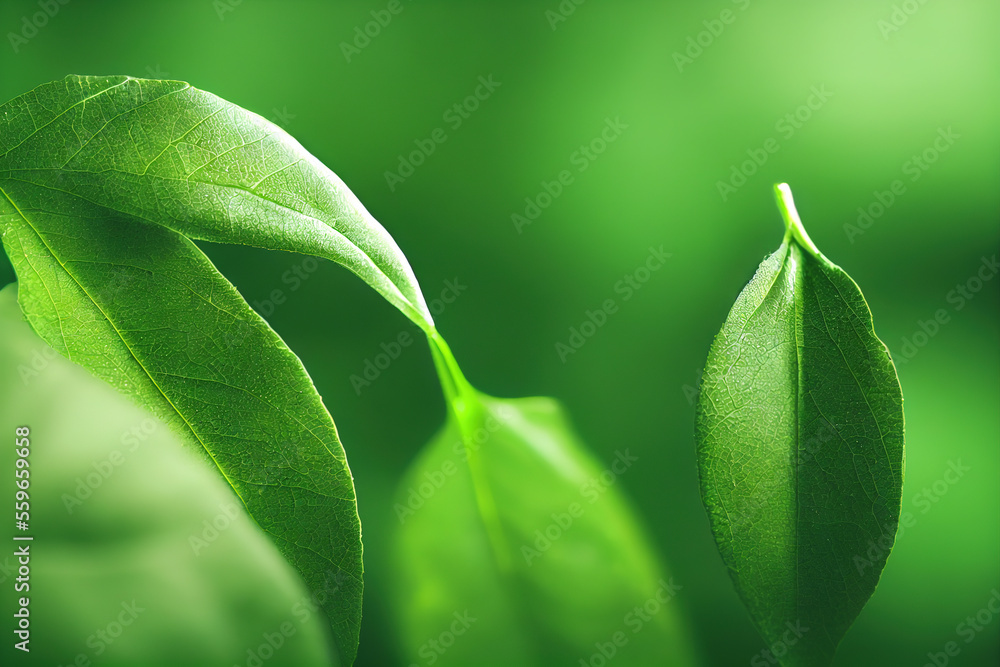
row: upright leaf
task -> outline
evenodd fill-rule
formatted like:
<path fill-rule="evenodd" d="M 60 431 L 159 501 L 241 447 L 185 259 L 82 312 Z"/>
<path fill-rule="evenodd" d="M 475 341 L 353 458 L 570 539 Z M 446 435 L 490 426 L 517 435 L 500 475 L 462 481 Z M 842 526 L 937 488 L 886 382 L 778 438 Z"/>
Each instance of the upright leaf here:
<path fill-rule="evenodd" d="M 331 621 L 336 648 L 344 665 L 351 664 L 357 649 L 362 597 L 362 545 L 352 477 L 332 420 L 301 363 L 192 242 L 177 233 L 26 181 L 11 179 L 0 181 L 0 222 L 4 245 L 19 278 L 19 302 L 34 330 L 52 347 L 148 408 L 175 430 L 223 475 L 253 517 L 302 576 L 310 590 L 323 593 L 323 608 Z"/>
<path fill-rule="evenodd" d="M 394 557 L 399 613 L 406 659 L 414 663 L 461 667 L 472 665 L 487 667 L 614 664 L 623 667 L 658 665 L 685 666 L 695 664 L 680 613 L 686 591 L 665 572 L 621 491 L 621 478 L 641 463 L 625 440 L 613 459 L 602 466 L 587 453 L 556 402 L 547 398 L 504 400 L 483 395 L 465 384 L 445 347 L 438 356 L 442 371 L 452 411 L 445 427 L 426 448 L 402 481 L 395 510 L 400 523 L 395 540 Z"/>
<path fill-rule="evenodd" d="M 888 351 L 874 333 L 870 311 L 854 280 L 820 253 L 803 229 L 786 184 L 776 188 L 788 231 L 780 248 L 765 260 L 737 300 L 713 344 L 703 376 L 697 415 L 698 456 L 702 494 L 718 547 L 752 619 L 768 644 L 782 642 L 789 652 L 780 660 L 785 667 L 829 665 L 838 643 L 874 591 L 894 539 L 899 519 L 903 476 L 903 413 L 900 387 Z"/>
<path fill-rule="evenodd" d="M 433 323 L 410 266 L 392 239 L 342 181 L 282 129 L 257 115 L 183 82 L 111 77 L 72 76 L 42 85 L 0 107 L 0 188 L 9 191 L 19 183 L 47 192 L 50 200 L 91 203 L 178 231 L 189 238 L 298 252 L 328 258 L 352 270 L 425 330 Z"/>

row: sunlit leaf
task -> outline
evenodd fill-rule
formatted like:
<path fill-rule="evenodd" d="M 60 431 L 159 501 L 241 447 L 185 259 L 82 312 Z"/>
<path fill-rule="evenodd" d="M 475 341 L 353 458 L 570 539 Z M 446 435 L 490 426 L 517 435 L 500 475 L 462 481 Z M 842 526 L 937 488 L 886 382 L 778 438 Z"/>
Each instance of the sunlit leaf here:
<path fill-rule="evenodd" d="M 603 467 L 587 454 L 555 401 L 545 398 L 502 400 L 464 389 L 461 424 L 454 415 L 418 459 L 401 484 L 395 509 L 400 524 L 395 542 L 398 607 L 407 659 L 417 664 L 523 666 L 611 664 L 630 666 L 694 664 L 680 612 L 687 590 L 664 571 L 622 493 L 621 479 L 640 463 L 626 441 Z"/>
<path fill-rule="evenodd" d="M 721 555 L 752 619 L 769 645 L 782 647 L 781 664 L 788 666 L 828 665 L 840 640 L 873 593 L 893 543 L 899 518 L 903 477 L 903 419 L 901 390 L 888 351 L 874 333 L 870 311 L 854 280 L 818 252 L 798 218 L 786 184 L 777 188 L 788 231 L 779 250 L 765 259 L 736 302 L 711 349 L 702 380 L 697 419 L 698 453 L 702 494 Z"/>
<path fill-rule="evenodd" d="M 353 480 L 333 422 L 299 360 L 190 240 L 172 231 L 23 181 L 0 181 L 0 216 L 4 245 L 19 277 L 19 303 L 35 331 L 53 348 L 154 412 L 225 477 L 248 511 L 313 590 L 325 588 L 332 577 L 340 583 L 323 605 L 332 625 L 335 643 L 344 664 L 351 664 L 357 648 L 362 598 L 362 551 Z"/>
<path fill-rule="evenodd" d="M 329 258 L 353 271 L 423 328 L 433 322 L 407 261 L 388 234 L 341 180 L 281 128 L 257 115 L 183 82 L 113 77 L 72 77 L 42 85 L 0 107 L 0 188 L 6 191 L 44 193 L 44 199 L 96 204 L 127 216 L 166 226 L 190 238 L 299 252 Z"/>
<path fill-rule="evenodd" d="M 53 352 L 28 326 L 16 302 L 16 284 L 0 290 L 0 431 L 13 436 L 16 427 L 29 427 L 28 469 L 15 468 L 15 447 L 0 448 L 0 469 L 13 480 L 15 470 L 30 482 L 29 531 L 17 531 L 13 520 L 1 524 L 0 535 L 12 548 L 0 557 L 0 581 L 13 589 L 18 565 L 13 537 L 32 536 L 29 589 L 0 596 L 0 612 L 12 619 L 20 595 L 30 596 L 30 654 L 15 649 L 13 640 L 0 644 L 0 665 L 86 665 L 161 667 L 246 664 L 249 650 L 259 655 L 264 636 L 290 629 L 270 665 L 337 665 L 322 616 L 314 613 L 313 593 L 246 514 L 225 481 L 193 456 L 170 429 L 100 380 Z"/>

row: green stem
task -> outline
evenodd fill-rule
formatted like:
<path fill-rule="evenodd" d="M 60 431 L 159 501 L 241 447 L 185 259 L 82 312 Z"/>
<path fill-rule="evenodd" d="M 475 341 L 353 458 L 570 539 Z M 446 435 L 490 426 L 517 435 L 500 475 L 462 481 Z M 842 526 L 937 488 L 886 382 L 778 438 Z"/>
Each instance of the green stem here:
<path fill-rule="evenodd" d="M 476 391 L 465 378 L 444 338 L 435 329 L 428 332 L 428 339 L 447 405 L 459 428 L 471 474 L 478 509 L 480 513 L 500 571 L 505 574 L 511 571 L 511 560 L 510 553 L 497 508 L 480 454 L 481 443 L 475 443 L 474 436 L 484 424 L 486 410 Z"/>
<path fill-rule="evenodd" d="M 473 389 L 458 366 L 450 349 L 445 340 L 435 329 L 427 333 L 436 368 L 449 409 L 460 422 L 464 421 L 481 407 Z"/>
<path fill-rule="evenodd" d="M 794 237 L 797 242 L 804 248 L 817 257 L 822 257 L 821 253 L 812 241 L 805 229 L 796 208 L 790 187 L 787 183 L 781 183 L 774 186 L 777 204 L 786 225 L 786 233 L 784 239 L 786 241 Z"/>

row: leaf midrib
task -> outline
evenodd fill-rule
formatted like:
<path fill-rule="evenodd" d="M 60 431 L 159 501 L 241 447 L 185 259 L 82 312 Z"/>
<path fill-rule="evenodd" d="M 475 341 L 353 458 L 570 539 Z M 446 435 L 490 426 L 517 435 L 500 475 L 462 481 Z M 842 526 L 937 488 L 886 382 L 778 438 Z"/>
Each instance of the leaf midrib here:
<path fill-rule="evenodd" d="M 185 417 L 158 384 L 150 372 L 136 354 L 114 322 L 83 285 L 69 269 L 39 231 L 17 205 L 4 189 L 0 186 L 0 192 L 14 208 L 18 215 L 28 226 L 63 270 L 98 310 L 111 327 L 136 363 L 170 407 L 184 422 L 188 429 L 204 450 L 211 458 L 227 482 L 250 513 L 245 501 L 242 497 L 203 440 Z M 69 349 L 64 337 L 64 345 Z"/>
<path fill-rule="evenodd" d="M 205 442 L 185 416 L 162 389 L 146 366 L 140 359 L 114 322 L 62 260 L 31 221 L 21 210 L 7 192 L 0 186 L 0 193 L 11 205 L 18 215 L 33 232 L 66 274 L 70 277 L 81 291 L 101 314 L 111 327 L 122 344 L 159 394 L 183 422 L 192 435 L 208 456 L 246 509 L 247 513 L 261 529 L 277 538 L 313 553 L 324 560 L 333 564 L 353 577 L 349 568 L 345 568 L 345 561 L 336 562 L 308 547 L 273 532 L 259 522 L 234 484 Z M 333 455 L 324 441 L 293 416 L 294 420 L 321 443 L 328 452 Z M 63 334 L 68 355 L 69 349 Z M 335 499 L 339 499 L 332 496 L 326 496 Z"/>
<path fill-rule="evenodd" d="M 801 574 L 801 546 L 800 542 L 801 532 L 800 524 L 801 516 L 800 487 L 801 445 L 802 436 L 800 430 L 803 398 L 802 355 L 804 340 L 800 340 L 800 332 L 804 338 L 802 301 L 803 297 L 803 283 L 804 269 L 803 262 L 807 261 L 799 251 L 797 242 L 791 241 L 788 257 L 792 257 L 795 264 L 792 277 L 794 315 L 793 320 L 793 329 L 795 340 L 796 387 L 795 392 L 794 422 L 795 444 L 795 460 L 792 478 L 795 509 L 795 518 L 793 523 L 794 549 L 794 579 L 793 597 L 796 620 L 801 620 L 800 578 Z"/>
<path fill-rule="evenodd" d="M 231 188 L 242 191 L 287 210 L 295 212 L 320 224 L 331 231 L 359 253 L 373 270 L 388 282 L 396 296 L 413 312 L 404 313 L 423 329 L 433 328 L 433 320 L 415 303 L 405 295 L 396 283 L 373 259 L 370 254 L 362 249 L 352 240 L 334 227 L 327 221 L 273 200 L 243 187 L 227 184 L 211 183 L 204 181 L 192 181 L 206 185 Z M 201 119 L 178 138 L 168 142 L 167 147 L 148 163 L 141 174 L 115 169 L 107 169 L 96 172 L 84 170 L 73 170 L 64 168 L 88 145 L 104 132 L 111 123 L 148 105 L 169 96 L 193 90 L 205 93 L 215 99 L 220 99 L 210 93 L 198 89 L 185 82 L 176 82 L 184 84 L 182 88 L 170 91 L 121 112 L 105 122 L 98 131 L 86 140 L 83 144 L 66 162 L 62 167 L 51 167 L 34 169 L 41 171 L 61 171 L 92 174 L 98 174 L 106 172 L 116 172 L 139 177 L 147 176 L 146 172 L 151 165 L 162 156 L 166 150 L 210 118 L 222 112 L 226 107 L 222 106 Z M 37 127 L 21 141 L 1 155 L 0 159 L 6 159 L 10 153 L 21 146 L 74 108 L 124 85 L 131 81 L 142 81 L 126 76 L 123 81 L 108 87 L 72 104 L 41 126 Z M 255 187 L 275 174 L 296 163 L 292 163 L 270 173 L 258 181 Z M 189 179 L 180 179 L 161 176 L 155 177 L 182 182 L 193 182 Z M 275 133 L 265 133 L 261 141 Z M 52 188 L 56 191 L 71 195 L 75 194 Z M 208 164 L 218 159 L 221 154 L 214 157 Z M 303 156 L 298 159 L 298 163 L 307 158 Z M 264 247 L 251 244 L 244 244 L 253 247 Z M 357 275 L 364 280 L 363 276 L 352 270 Z M 230 104 L 222 99 L 223 104 Z M 198 169 L 202 169 L 207 165 L 203 165 Z M 307 151 L 306 156 L 312 157 Z"/>
<path fill-rule="evenodd" d="M 744 333 L 787 270 L 791 276 L 793 317 L 793 330 L 795 354 L 795 403 L 793 411 L 794 455 L 794 462 L 792 474 L 792 498 L 795 516 L 792 525 L 793 561 L 794 568 L 793 585 L 793 604 L 796 617 L 801 617 L 799 588 L 800 570 L 800 530 L 799 473 L 801 449 L 800 444 L 801 437 L 799 430 L 803 383 L 802 378 L 802 346 L 799 336 L 802 319 L 801 304 L 803 286 L 800 274 L 803 270 L 803 258 L 796 241 L 788 240 L 783 244 L 785 252 L 779 267 L 758 304 L 744 322 Z M 790 260 L 794 262 L 795 270 L 791 270 L 789 264 Z"/>
<path fill-rule="evenodd" d="M 433 328 L 433 323 L 427 320 L 413 301 L 402 292 L 394 280 L 372 259 L 371 255 L 359 246 L 351 239 L 325 220 L 272 199 L 239 185 L 177 178 L 160 175 L 140 174 L 123 170 L 111 168 L 95 171 L 66 169 L 59 167 L 34 167 L 27 169 L 14 169 L 6 173 L 5 179 L 43 188 L 77 198 L 88 203 L 139 219 L 154 225 L 167 227 L 161 223 L 131 212 L 127 212 L 102 203 L 92 201 L 80 194 L 61 189 L 50 185 L 15 177 L 15 173 L 39 171 L 50 171 L 87 174 L 95 176 L 109 172 L 113 172 L 135 177 L 154 178 L 178 182 L 197 183 L 205 186 L 231 189 L 246 193 L 259 199 L 318 223 L 323 229 L 328 230 L 347 245 L 356 250 L 370 268 L 387 281 L 398 298 L 404 303 L 418 316 L 404 313 L 423 329 Z M 275 248 L 244 241 L 240 245 L 271 250 Z M 364 280 L 364 276 L 345 264 L 336 262 Z M 178 234 L 189 235 L 174 229 Z M 196 235 L 191 238 L 201 238 Z"/>

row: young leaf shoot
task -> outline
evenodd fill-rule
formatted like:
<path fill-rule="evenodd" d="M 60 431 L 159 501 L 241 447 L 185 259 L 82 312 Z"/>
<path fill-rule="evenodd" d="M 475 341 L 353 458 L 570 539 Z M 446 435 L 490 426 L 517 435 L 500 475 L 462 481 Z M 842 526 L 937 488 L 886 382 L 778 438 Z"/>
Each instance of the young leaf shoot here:
<path fill-rule="evenodd" d="M 789 651 L 780 660 L 785 667 L 816 667 L 830 664 L 838 643 L 873 593 L 891 548 L 900 514 L 904 451 L 902 396 L 896 372 L 886 347 L 875 335 L 868 306 L 854 280 L 820 253 L 805 231 L 786 183 L 775 188 L 786 231 L 781 247 L 764 260 L 735 303 L 707 358 L 697 410 L 696 434 L 701 491 L 718 548 L 750 616 L 769 646 L 784 639 Z"/>

